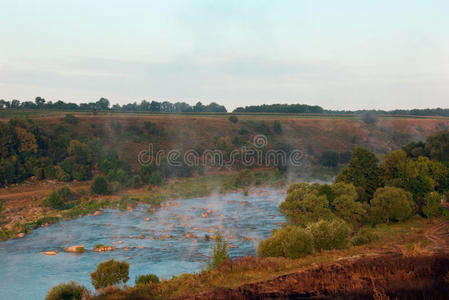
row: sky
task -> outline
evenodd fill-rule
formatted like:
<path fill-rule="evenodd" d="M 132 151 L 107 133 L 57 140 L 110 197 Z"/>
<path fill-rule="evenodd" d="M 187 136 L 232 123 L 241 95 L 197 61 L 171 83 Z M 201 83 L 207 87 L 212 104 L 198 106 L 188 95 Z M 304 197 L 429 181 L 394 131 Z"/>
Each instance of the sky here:
<path fill-rule="evenodd" d="M 34 100 L 36 96 L 44 97 L 47 101 L 90 102 L 105 96 L 112 103 L 123 104 L 142 100 L 199 102 L 208 103 L 213 101 L 224 105 L 230 110 L 240 106 L 276 103 L 301 103 L 321 106 L 328 109 L 383 109 L 449 107 L 449 0 L 339 0 L 159 0 L 121 0 L 0 0 L 0 99 Z"/>

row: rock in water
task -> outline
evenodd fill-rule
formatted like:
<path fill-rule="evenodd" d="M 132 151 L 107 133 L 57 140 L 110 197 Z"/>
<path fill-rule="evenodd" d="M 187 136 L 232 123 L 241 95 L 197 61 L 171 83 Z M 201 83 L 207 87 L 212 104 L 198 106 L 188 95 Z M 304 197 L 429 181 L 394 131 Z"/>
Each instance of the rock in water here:
<path fill-rule="evenodd" d="M 102 246 L 100 247 L 95 247 L 94 250 L 96 252 L 102 252 L 111 251 L 115 250 L 115 247 L 113 246 Z"/>
<path fill-rule="evenodd" d="M 74 245 L 69 247 L 68 247 L 63 250 L 67 252 L 80 253 L 85 251 L 84 245 Z"/>
<path fill-rule="evenodd" d="M 52 256 L 57 254 L 59 252 L 57 251 L 47 251 L 43 252 L 40 252 L 40 254 L 42 254 Z"/>

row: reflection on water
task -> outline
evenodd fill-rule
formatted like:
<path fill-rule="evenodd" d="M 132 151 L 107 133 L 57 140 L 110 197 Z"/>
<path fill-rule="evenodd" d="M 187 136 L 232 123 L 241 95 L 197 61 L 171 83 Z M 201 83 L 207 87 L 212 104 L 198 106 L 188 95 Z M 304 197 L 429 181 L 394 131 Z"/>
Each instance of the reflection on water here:
<path fill-rule="evenodd" d="M 168 278 L 181 273 L 198 272 L 205 263 L 214 244 L 213 240 L 207 241 L 205 235 L 213 236 L 216 229 L 220 227 L 227 241 L 232 245 L 230 252 L 232 257 L 239 256 L 254 255 L 259 240 L 269 236 L 273 228 L 279 227 L 279 223 L 284 221 L 278 207 L 284 196 L 279 190 L 257 190 L 246 197 L 238 193 L 174 201 L 162 207 L 150 215 L 146 206 L 140 206 L 132 211 L 105 210 L 100 216 L 88 216 L 39 229 L 22 239 L 12 240 L 0 243 L 0 299 L 43 299 L 49 288 L 59 283 L 73 280 L 81 283 L 91 289 L 90 274 L 100 262 L 111 258 L 128 261 L 130 265 L 130 277 L 129 284 L 133 286 L 136 275 L 151 273 Z M 46 256 L 39 252 L 56 250 L 61 251 L 69 245 L 83 244 L 87 250 L 84 254 L 74 254 L 61 252 L 54 256 Z M 92 252 L 94 244 L 116 245 L 116 250 L 109 252 Z"/>

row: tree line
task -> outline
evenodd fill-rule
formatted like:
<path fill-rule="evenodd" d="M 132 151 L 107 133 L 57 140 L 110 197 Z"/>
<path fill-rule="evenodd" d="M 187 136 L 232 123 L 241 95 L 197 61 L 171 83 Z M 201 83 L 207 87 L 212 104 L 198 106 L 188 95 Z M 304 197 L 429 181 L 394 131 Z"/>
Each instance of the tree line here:
<path fill-rule="evenodd" d="M 237 113 L 239 112 L 264 113 L 310 113 L 319 114 L 324 113 L 324 109 L 319 106 L 312 106 L 304 104 L 273 104 L 269 105 L 263 104 L 265 105 L 258 105 L 242 107 L 238 107 L 233 111 Z"/>
<path fill-rule="evenodd" d="M 105 98 L 100 98 L 97 102 L 81 103 L 67 103 L 61 100 L 55 102 L 47 101 L 41 97 L 36 97 L 34 101 L 22 101 L 15 99 L 8 101 L 0 98 L 0 109 L 35 109 L 75 111 L 133 111 L 171 113 L 227 113 L 226 107 L 215 102 L 205 105 L 198 101 L 195 105 L 191 105 L 185 102 L 153 101 L 142 100 L 141 102 L 135 102 L 121 105 L 117 104 L 111 105 L 109 100 Z M 414 109 L 406 110 L 400 109 L 388 111 L 382 110 L 358 110 L 354 111 L 346 110 L 328 110 L 316 105 L 296 104 L 265 104 L 261 105 L 255 105 L 236 108 L 233 112 L 236 113 L 297 113 L 320 114 L 336 114 L 365 115 L 369 114 L 376 115 L 403 115 L 426 116 L 449 116 L 449 109 L 438 108 L 430 109 Z"/>
<path fill-rule="evenodd" d="M 51 110 L 82 111 L 136 111 L 151 112 L 174 113 L 199 112 L 227 112 L 225 107 L 214 102 L 207 105 L 198 102 L 193 106 L 184 102 L 179 102 L 173 103 L 166 101 L 160 102 L 143 100 L 139 103 L 135 102 L 122 105 L 118 104 L 111 105 L 109 100 L 105 98 L 100 98 L 97 102 L 81 103 L 67 103 L 61 100 L 55 102 L 49 101 L 47 102 L 44 98 L 36 97 L 34 101 L 20 101 L 15 99 L 11 101 L 0 99 L 0 109 L 28 109 L 32 110 L 37 109 Z"/>

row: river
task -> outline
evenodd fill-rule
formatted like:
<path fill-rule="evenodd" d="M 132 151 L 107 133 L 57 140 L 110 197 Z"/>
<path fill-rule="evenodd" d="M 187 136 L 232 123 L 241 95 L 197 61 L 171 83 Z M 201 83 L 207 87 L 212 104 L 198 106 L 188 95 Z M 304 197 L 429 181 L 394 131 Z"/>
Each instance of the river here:
<path fill-rule="evenodd" d="M 151 273 L 167 278 L 184 273 L 199 272 L 206 263 L 215 241 L 206 239 L 205 235 L 213 236 L 218 227 L 231 246 L 230 251 L 231 257 L 255 255 L 258 242 L 262 239 L 268 237 L 274 228 L 278 228 L 285 219 L 279 212 L 279 206 L 285 196 L 283 191 L 271 189 L 258 189 L 247 196 L 235 193 L 167 202 L 153 213 L 149 213 L 147 206 L 141 205 L 131 210 L 121 211 L 114 209 L 104 210 L 99 216 L 86 216 L 40 228 L 21 239 L 10 240 L 0 243 L 0 299 L 43 299 L 51 286 L 71 280 L 78 282 L 93 290 L 90 280 L 90 274 L 99 263 L 111 258 L 128 261 L 130 265 L 129 285 L 134 285 L 135 276 Z M 82 244 L 86 247 L 86 252 L 79 254 L 67 253 L 62 250 L 68 246 Z M 100 243 L 117 247 L 113 252 L 93 252 L 93 246 Z M 61 251 L 53 256 L 42 255 L 42 251 Z"/>

